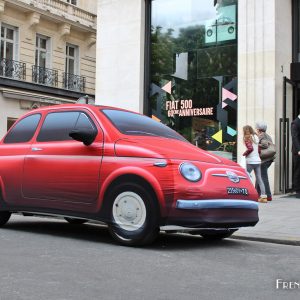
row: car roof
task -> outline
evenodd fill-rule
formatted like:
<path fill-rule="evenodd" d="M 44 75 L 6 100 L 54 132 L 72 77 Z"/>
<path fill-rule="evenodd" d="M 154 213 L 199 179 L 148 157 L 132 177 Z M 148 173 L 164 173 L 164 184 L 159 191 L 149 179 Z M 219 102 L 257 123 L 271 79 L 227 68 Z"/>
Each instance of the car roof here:
<path fill-rule="evenodd" d="M 99 110 L 108 109 L 124 111 L 135 113 L 139 114 L 139 113 L 121 108 L 110 106 L 101 105 L 81 104 L 73 103 L 75 104 L 59 104 L 47 106 L 43 106 L 35 109 L 23 115 L 23 117 L 30 114 L 35 113 L 47 111 L 52 110 L 58 110 L 71 109 L 73 110 L 77 108 L 78 109 L 88 109 L 97 112 L 99 112 Z"/>

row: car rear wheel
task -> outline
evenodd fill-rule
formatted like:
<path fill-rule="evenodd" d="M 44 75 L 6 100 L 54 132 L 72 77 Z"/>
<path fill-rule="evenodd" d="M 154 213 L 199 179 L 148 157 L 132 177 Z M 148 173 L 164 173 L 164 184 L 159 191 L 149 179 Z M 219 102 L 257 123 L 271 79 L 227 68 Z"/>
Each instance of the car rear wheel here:
<path fill-rule="evenodd" d="M 157 236 L 159 231 L 158 221 L 159 215 L 156 203 L 156 200 L 151 193 L 146 190 L 143 186 L 133 183 L 125 183 L 117 186 L 112 190 L 107 200 L 110 201 L 109 210 L 110 215 L 109 230 L 113 238 L 121 244 L 132 246 L 143 245 L 151 243 Z"/>
<path fill-rule="evenodd" d="M 87 220 L 83 219 L 71 218 L 67 217 L 63 218 L 69 223 L 71 224 L 78 225 L 83 224 L 87 222 Z"/>
<path fill-rule="evenodd" d="M 219 240 L 230 237 L 237 229 L 230 229 L 228 230 L 223 230 L 219 231 L 219 230 L 208 231 L 204 233 L 200 233 L 200 234 L 204 239 L 211 240 Z"/>
<path fill-rule="evenodd" d="M 0 211 L 0 226 L 2 226 L 6 224 L 10 218 L 11 214 L 10 212 L 6 211 Z"/>

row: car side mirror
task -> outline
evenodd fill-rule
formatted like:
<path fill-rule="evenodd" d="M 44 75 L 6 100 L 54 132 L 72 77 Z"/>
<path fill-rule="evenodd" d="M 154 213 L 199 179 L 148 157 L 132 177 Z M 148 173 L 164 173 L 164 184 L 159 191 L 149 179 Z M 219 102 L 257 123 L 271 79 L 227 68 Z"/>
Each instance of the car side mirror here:
<path fill-rule="evenodd" d="M 69 135 L 71 137 L 75 140 L 83 142 L 83 144 L 87 146 L 91 145 L 94 141 L 97 135 L 97 130 L 93 129 L 85 128 L 78 128 L 80 129 L 75 129 L 70 132 Z"/>

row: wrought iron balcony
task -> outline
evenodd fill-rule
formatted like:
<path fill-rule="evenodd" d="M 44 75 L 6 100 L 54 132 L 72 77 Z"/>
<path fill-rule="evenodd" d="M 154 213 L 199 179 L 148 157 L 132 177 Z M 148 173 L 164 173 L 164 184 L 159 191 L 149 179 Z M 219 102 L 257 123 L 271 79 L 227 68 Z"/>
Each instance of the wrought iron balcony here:
<path fill-rule="evenodd" d="M 82 92 L 85 92 L 85 87 L 86 81 L 85 77 L 76 75 L 69 73 L 63 73 L 63 87 L 66 89 Z"/>
<path fill-rule="evenodd" d="M 58 85 L 58 71 L 53 69 L 45 68 L 34 65 L 33 67 L 32 65 L 32 81 L 39 84 L 43 84 L 49 86 L 57 87 Z"/>
<path fill-rule="evenodd" d="M 25 80 L 26 78 L 26 65 L 27 64 L 16 61 L 9 59 L 2 58 L 0 61 L 0 76 L 6 77 L 18 80 Z"/>

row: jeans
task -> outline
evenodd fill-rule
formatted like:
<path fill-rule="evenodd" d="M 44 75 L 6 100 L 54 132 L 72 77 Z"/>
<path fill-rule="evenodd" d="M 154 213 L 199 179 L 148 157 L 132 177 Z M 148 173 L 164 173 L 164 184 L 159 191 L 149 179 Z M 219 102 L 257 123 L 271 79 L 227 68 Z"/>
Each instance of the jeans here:
<path fill-rule="evenodd" d="M 273 161 L 271 160 L 272 161 L 267 161 L 262 163 L 261 166 L 261 177 L 265 187 L 265 190 L 267 197 L 272 197 L 272 196 L 269 183 L 268 174 L 268 169 L 271 165 Z M 255 185 L 258 192 L 260 191 L 258 183 L 256 181 L 256 185 Z"/>
<path fill-rule="evenodd" d="M 257 184 L 258 182 L 259 190 L 257 188 L 257 190 L 260 195 L 265 195 L 265 188 L 261 175 L 261 164 L 247 164 L 247 171 L 250 175 L 253 169 L 255 174 L 256 180 Z"/>

